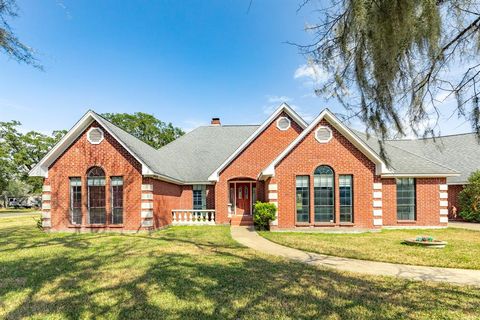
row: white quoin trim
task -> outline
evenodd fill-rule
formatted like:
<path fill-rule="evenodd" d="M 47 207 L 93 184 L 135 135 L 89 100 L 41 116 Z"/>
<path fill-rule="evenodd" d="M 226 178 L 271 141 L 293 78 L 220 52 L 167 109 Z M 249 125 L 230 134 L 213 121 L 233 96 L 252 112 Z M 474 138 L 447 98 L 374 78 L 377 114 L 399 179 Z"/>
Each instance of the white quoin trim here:
<path fill-rule="evenodd" d="M 50 201 L 51 199 L 51 194 L 43 194 L 42 197 L 42 201 Z"/>
<path fill-rule="evenodd" d="M 439 202 L 440 207 L 448 207 L 448 201 L 440 200 L 440 204 Z"/>
<path fill-rule="evenodd" d="M 93 111 L 89 110 L 67 133 L 34 167 L 29 173 L 30 176 L 48 177 L 48 167 L 58 158 L 87 128 L 92 122 L 96 121 L 101 125 L 103 130 L 107 131 L 110 135 L 116 139 L 118 143 L 130 153 L 142 166 L 142 175 L 154 174 L 154 172 L 124 143 L 104 124 L 104 120 Z"/>
<path fill-rule="evenodd" d="M 49 185 L 43 185 L 42 190 L 44 192 L 51 192 L 51 186 Z"/>
<path fill-rule="evenodd" d="M 373 207 L 376 208 L 381 208 L 382 206 L 382 201 L 380 200 L 374 200 L 373 203 Z"/>
<path fill-rule="evenodd" d="M 442 223 L 448 223 L 448 216 L 441 216 L 439 220 L 441 224 Z"/>
<path fill-rule="evenodd" d="M 51 208 L 51 204 L 49 203 L 42 203 L 42 210 L 50 210 Z"/>
<path fill-rule="evenodd" d="M 382 209 L 374 209 L 373 211 L 373 215 L 376 216 L 382 216 Z"/>
<path fill-rule="evenodd" d="M 282 159 L 288 155 L 305 137 L 317 127 L 320 122 L 324 119 L 338 131 L 376 165 L 376 174 L 379 175 L 391 173 L 384 162 L 369 146 L 347 127 L 328 109 L 324 109 L 292 143 L 283 150 L 281 154 L 261 172 L 260 177 L 264 179 L 267 177 L 271 177 L 275 176 L 275 169 Z"/>
<path fill-rule="evenodd" d="M 446 184 L 440 184 L 439 187 L 440 191 L 447 191 L 448 189 L 448 185 Z"/>
<path fill-rule="evenodd" d="M 381 190 L 382 188 L 382 183 L 374 183 L 373 185 L 373 189 L 376 190 Z"/>
<path fill-rule="evenodd" d="M 278 199 L 278 194 L 276 193 L 269 193 L 268 196 L 269 199 L 274 200 Z"/>
<path fill-rule="evenodd" d="M 440 199 L 448 199 L 448 193 L 444 192 L 440 192 Z"/>
<path fill-rule="evenodd" d="M 440 209 L 440 215 L 448 215 L 448 209 Z"/>
<path fill-rule="evenodd" d="M 153 211 L 143 210 L 141 212 L 141 218 L 153 218 Z"/>
<path fill-rule="evenodd" d="M 276 201 L 270 201 L 270 203 L 274 204 L 278 209 L 278 202 Z"/>
<path fill-rule="evenodd" d="M 143 209 L 153 209 L 153 203 L 151 202 L 142 202 L 141 207 Z"/>
<path fill-rule="evenodd" d="M 268 190 L 271 191 L 277 191 L 278 189 L 278 185 L 276 184 L 269 184 L 268 186 Z"/>
<path fill-rule="evenodd" d="M 377 199 L 381 199 L 382 197 L 382 192 L 380 191 L 374 191 L 373 194 L 373 198 Z"/>
<path fill-rule="evenodd" d="M 142 220 L 141 225 L 143 227 L 153 227 L 153 220 L 149 219 L 145 219 L 147 220 Z"/>
<path fill-rule="evenodd" d="M 142 184 L 141 190 L 144 191 L 153 191 L 153 184 Z"/>
<path fill-rule="evenodd" d="M 373 219 L 373 225 L 376 226 L 382 226 L 383 224 L 383 222 L 381 218 L 379 219 Z"/>
<path fill-rule="evenodd" d="M 141 198 L 143 200 L 153 200 L 153 193 L 142 193 Z"/>
<path fill-rule="evenodd" d="M 209 176 L 208 180 L 216 182 L 219 180 L 219 176 L 220 172 L 228 166 L 244 149 L 248 147 L 251 143 L 255 139 L 283 112 L 287 114 L 303 129 L 307 128 L 307 124 L 287 103 L 282 103 L 277 110 L 273 112 L 267 120 L 263 122 L 261 126 L 238 148 Z"/>
<path fill-rule="evenodd" d="M 42 217 L 42 219 L 50 219 L 51 217 L 51 213 L 48 211 L 42 211 L 41 215 Z"/>
<path fill-rule="evenodd" d="M 46 228 L 50 228 L 51 226 L 51 220 L 49 219 L 45 219 L 47 220 L 43 220 L 42 223 L 42 227 Z"/>

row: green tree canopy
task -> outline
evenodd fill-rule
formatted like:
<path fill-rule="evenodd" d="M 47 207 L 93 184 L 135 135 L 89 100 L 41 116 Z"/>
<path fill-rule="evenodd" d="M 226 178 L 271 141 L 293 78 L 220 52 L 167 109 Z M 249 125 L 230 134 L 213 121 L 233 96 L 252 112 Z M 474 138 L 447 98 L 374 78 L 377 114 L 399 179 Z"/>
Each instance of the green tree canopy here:
<path fill-rule="evenodd" d="M 158 119 L 153 115 L 141 112 L 136 112 L 132 114 L 124 113 L 106 113 L 102 114 L 103 117 L 144 142 L 157 149 L 167 144 L 181 136 L 185 133 L 182 129 L 173 126 L 172 123 L 166 123 Z"/>
<path fill-rule="evenodd" d="M 469 120 L 474 130 L 480 133 L 480 113 L 477 90 L 480 78 L 480 3 L 470 0 L 332 0 L 331 5 L 318 11 L 319 21 L 305 28 L 313 35 L 314 43 L 298 46 L 316 72 L 326 73 L 328 79 L 318 84 L 316 93 L 327 98 L 337 98 L 348 111 L 344 118 L 359 117 L 367 127 L 367 131 L 377 135 L 382 146 L 382 154 L 385 159 L 383 141 L 391 135 L 404 136 L 408 127 L 417 135 L 434 136 L 439 135 L 438 119 L 441 114 L 440 103 L 450 96 L 456 97 L 458 103 L 456 114 Z M 316 1 L 303 0 L 300 9 Z"/>
<path fill-rule="evenodd" d="M 461 217 L 468 221 L 473 221 L 480 222 L 480 169 L 479 171 L 473 172 L 468 179 L 468 183 L 462 191 L 460 192 L 459 196 L 460 210 L 461 208 L 460 215 Z"/>
<path fill-rule="evenodd" d="M 28 173 L 43 157 L 67 131 L 54 131 L 51 136 L 34 131 L 23 133 L 18 130 L 21 125 L 20 121 L 12 121 L 8 122 L 0 122 L 0 193 L 5 190 L 11 181 L 18 180 L 31 184 L 33 192 L 39 192 L 41 185 L 41 179 L 29 177 Z"/>

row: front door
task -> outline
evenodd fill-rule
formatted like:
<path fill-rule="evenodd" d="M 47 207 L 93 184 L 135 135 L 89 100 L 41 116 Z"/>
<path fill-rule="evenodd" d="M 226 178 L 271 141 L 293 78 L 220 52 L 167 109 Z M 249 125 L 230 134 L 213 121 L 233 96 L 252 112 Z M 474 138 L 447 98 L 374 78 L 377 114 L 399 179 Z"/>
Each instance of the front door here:
<path fill-rule="evenodd" d="M 252 186 L 248 183 L 237 183 L 236 186 L 236 215 L 250 214 L 250 209 L 251 205 L 250 198 L 250 186 Z"/>

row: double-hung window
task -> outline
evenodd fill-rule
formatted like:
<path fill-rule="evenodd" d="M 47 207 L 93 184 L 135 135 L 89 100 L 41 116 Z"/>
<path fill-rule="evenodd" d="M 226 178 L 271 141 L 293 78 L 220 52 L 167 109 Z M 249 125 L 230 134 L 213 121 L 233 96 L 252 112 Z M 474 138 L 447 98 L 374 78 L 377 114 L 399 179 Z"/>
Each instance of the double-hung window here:
<path fill-rule="evenodd" d="M 339 175 L 339 189 L 340 211 L 340 222 L 353 222 L 353 208 L 352 204 L 353 200 L 353 182 L 352 175 Z"/>
<path fill-rule="evenodd" d="M 82 194 L 81 177 L 71 177 L 70 180 L 70 218 L 71 224 L 76 224 L 80 225 L 82 222 Z"/>
<path fill-rule="evenodd" d="M 309 176 L 297 176 L 296 179 L 296 222 L 303 223 L 308 223 L 310 220 L 310 195 L 309 180 L 310 182 Z"/>
<path fill-rule="evenodd" d="M 123 177 L 111 177 L 111 199 L 112 211 L 111 224 L 123 224 Z"/>
<path fill-rule="evenodd" d="M 193 209 L 196 210 L 205 210 L 206 208 L 206 185 L 193 185 Z"/>
<path fill-rule="evenodd" d="M 415 178 L 400 178 L 396 180 L 397 192 L 397 220 L 416 220 L 416 201 Z"/>

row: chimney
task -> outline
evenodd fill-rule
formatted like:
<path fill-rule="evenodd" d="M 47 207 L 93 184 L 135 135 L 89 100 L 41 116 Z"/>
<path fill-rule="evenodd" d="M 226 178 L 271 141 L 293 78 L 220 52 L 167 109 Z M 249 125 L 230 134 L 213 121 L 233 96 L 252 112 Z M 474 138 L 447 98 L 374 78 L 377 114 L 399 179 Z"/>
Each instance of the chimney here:
<path fill-rule="evenodd" d="M 216 117 L 213 117 L 211 120 L 211 125 L 216 126 L 220 126 L 221 124 L 220 118 Z"/>

